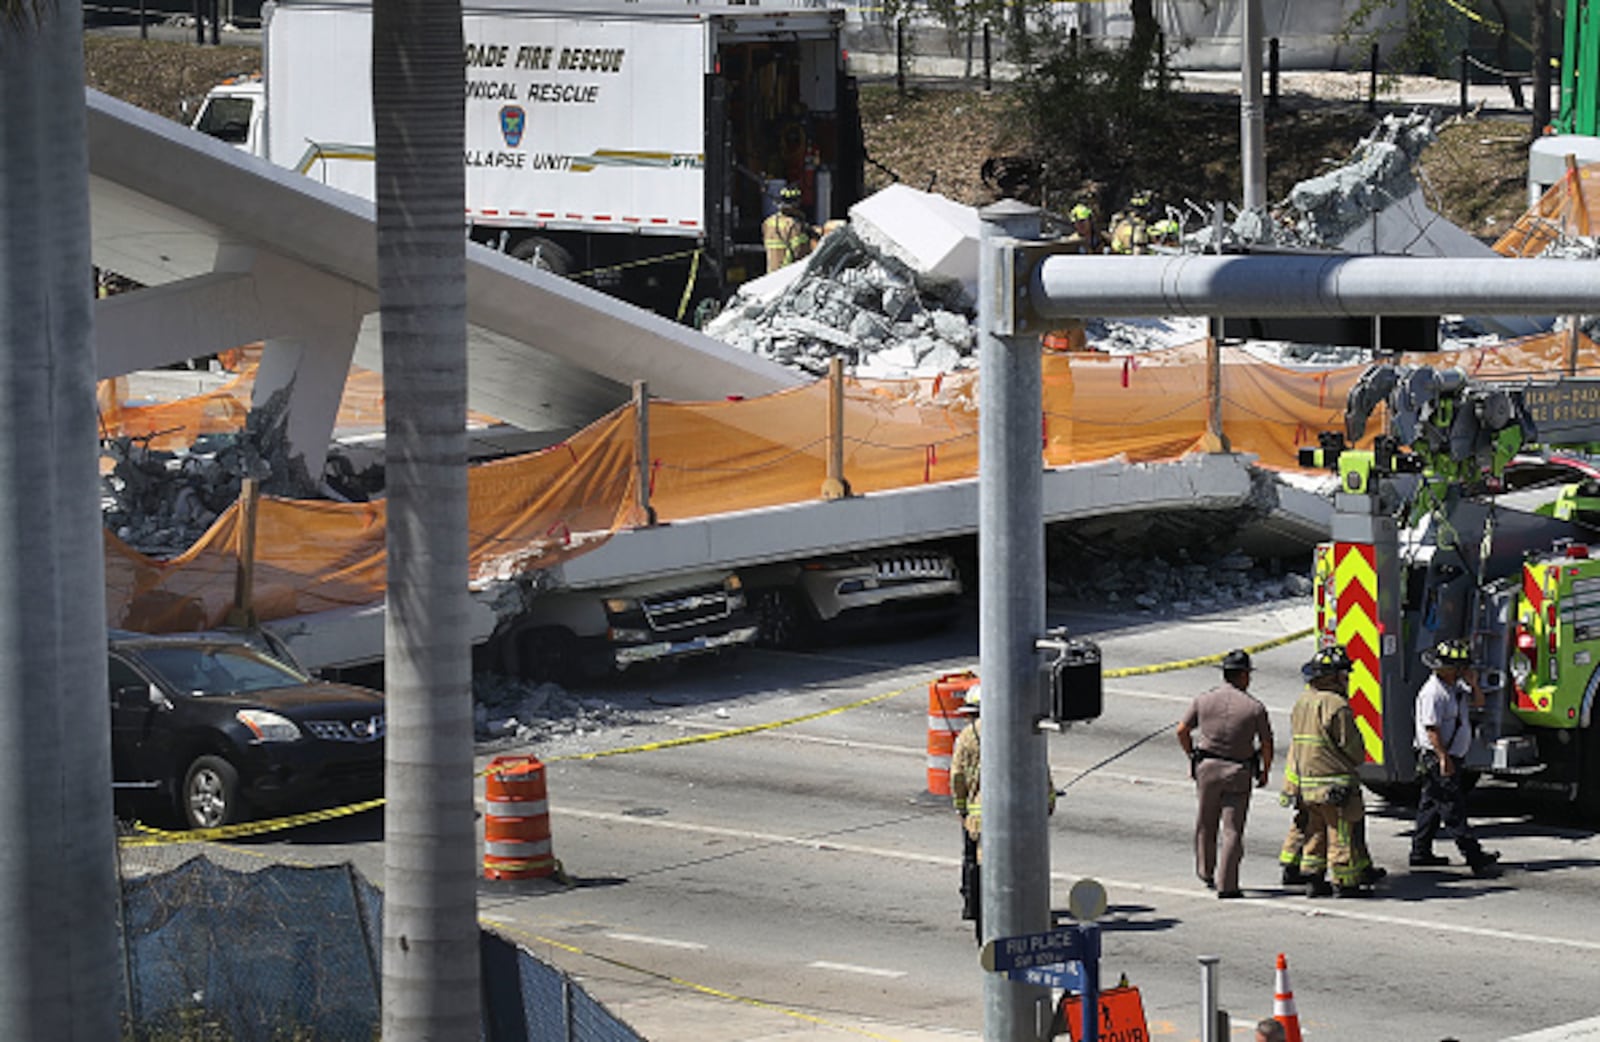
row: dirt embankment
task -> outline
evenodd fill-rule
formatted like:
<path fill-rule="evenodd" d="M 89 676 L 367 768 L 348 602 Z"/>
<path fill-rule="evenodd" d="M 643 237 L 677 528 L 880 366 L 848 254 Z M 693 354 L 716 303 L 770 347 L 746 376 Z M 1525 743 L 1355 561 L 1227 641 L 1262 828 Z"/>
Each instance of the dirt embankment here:
<path fill-rule="evenodd" d="M 1002 90 L 986 95 L 976 89 L 912 89 L 902 96 L 890 85 L 871 85 L 862 91 L 862 109 L 869 156 L 868 187 L 880 188 L 896 178 L 913 187 L 932 190 L 971 205 L 984 205 L 994 198 L 978 177 L 985 157 L 1027 153 L 1029 143 L 1019 138 L 1014 98 Z M 1420 175 L 1433 208 L 1463 228 L 1485 239 L 1496 239 L 1525 209 L 1526 118 L 1470 118 L 1445 120 L 1438 141 L 1423 153 Z M 1237 201 L 1241 196 L 1238 98 L 1194 94 L 1174 97 L 1181 132 L 1149 143 L 1148 154 L 1140 159 L 1138 181 L 1167 203 Z M 1378 122 L 1360 102 L 1339 103 L 1313 100 L 1268 113 L 1265 129 L 1268 200 L 1282 200 L 1295 183 L 1344 163 L 1357 142 Z M 1081 200 L 1093 202 L 1103 213 L 1121 203 L 1092 181 L 1043 204 L 1059 212 Z"/>

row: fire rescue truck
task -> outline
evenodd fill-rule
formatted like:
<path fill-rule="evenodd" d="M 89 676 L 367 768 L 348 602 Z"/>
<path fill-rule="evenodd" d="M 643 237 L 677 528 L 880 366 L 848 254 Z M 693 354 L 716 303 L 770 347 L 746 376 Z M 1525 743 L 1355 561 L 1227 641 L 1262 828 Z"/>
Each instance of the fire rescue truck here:
<path fill-rule="evenodd" d="M 1403 796 L 1415 782 L 1414 700 L 1429 673 L 1419 654 L 1445 638 L 1470 639 L 1487 705 L 1475 715 L 1469 767 L 1527 790 L 1573 802 L 1587 818 L 1600 818 L 1600 717 L 1595 708 L 1600 672 L 1600 469 L 1578 456 L 1565 461 L 1551 455 L 1552 447 L 1600 443 L 1600 381 L 1573 379 L 1505 386 L 1469 380 L 1461 370 L 1377 364 L 1367 370 L 1348 395 L 1344 431 L 1323 433 L 1317 448 L 1300 450 L 1302 464 L 1328 467 L 1339 476 L 1331 538 L 1315 554 L 1316 625 L 1321 644 L 1344 644 L 1354 664 L 1350 684 L 1351 704 L 1367 748 L 1362 780 L 1381 796 Z M 1386 428 L 1359 450 L 1369 417 L 1380 404 L 1386 408 Z M 1525 481 L 1566 471 L 1566 483 Z"/>

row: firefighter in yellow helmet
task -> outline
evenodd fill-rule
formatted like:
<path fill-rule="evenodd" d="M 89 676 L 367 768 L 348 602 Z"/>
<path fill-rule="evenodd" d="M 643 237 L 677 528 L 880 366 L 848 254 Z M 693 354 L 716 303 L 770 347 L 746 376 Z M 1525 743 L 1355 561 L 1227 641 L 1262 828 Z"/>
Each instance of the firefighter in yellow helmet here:
<path fill-rule="evenodd" d="M 1369 887 L 1387 873 L 1373 867 L 1365 840 L 1364 804 L 1357 770 L 1364 757 L 1364 745 L 1346 694 L 1353 664 L 1342 646 L 1323 647 L 1301 668 L 1308 685 L 1291 710 L 1292 741 L 1285 767 L 1283 802 L 1304 811 L 1304 845 L 1298 858 L 1308 897 L 1325 896 L 1356 897 L 1369 895 Z M 1299 839 L 1292 828 L 1289 843 Z M 1324 873 L 1331 872 L 1334 882 L 1329 884 Z"/>
<path fill-rule="evenodd" d="M 1140 193 L 1130 198 L 1127 208 L 1113 218 L 1110 240 L 1110 251 L 1115 254 L 1143 254 L 1149 252 L 1150 236 L 1148 217 L 1151 206 L 1151 197 L 1149 193 Z"/>
<path fill-rule="evenodd" d="M 807 220 L 801 205 L 801 189 L 794 185 L 787 185 L 780 191 L 779 208 L 762 222 L 762 232 L 768 272 L 773 272 L 808 255 L 819 237 L 818 230 Z"/>
<path fill-rule="evenodd" d="M 1098 254 L 1104 251 L 1100 234 L 1095 222 L 1092 208 L 1085 203 L 1078 203 L 1069 213 L 1073 223 L 1073 230 L 1063 241 L 1064 248 L 1069 252 L 1084 254 Z"/>

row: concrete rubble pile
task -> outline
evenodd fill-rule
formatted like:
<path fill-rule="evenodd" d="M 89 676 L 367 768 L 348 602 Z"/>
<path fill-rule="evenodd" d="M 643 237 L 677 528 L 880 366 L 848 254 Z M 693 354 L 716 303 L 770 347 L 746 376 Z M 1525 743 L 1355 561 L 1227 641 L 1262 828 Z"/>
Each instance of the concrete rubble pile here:
<path fill-rule="evenodd" d="M 815 377 L 826 374 L 831 356 L 840 355 L 861 375 L 903 376 L 953 371 L 975 364 L 975 337 L 971 311 L 947 285 L 926 280 L 901 259 L 866 242 L 854 228 L 844 227 L 829 233 L 803 267 L 803 273 L 774 295 L 740 294 L 704 331 L 725 342 Z"/>
<path fill-rule="evenodd" d="M 830 232 L 807 259 L 745 284 L 721 313 L 704 328 L 707 335 L 813 376 L 825 374 L 831 357 L 841 355 L 860 377 L 934 376 L 976 365 L 975 310 L 978 223 L 976 211 L 939 196 L 895 184 L 853 206 L 848 224 Z"/>
<path fill-rule="evenodd" d="M 1414 113 L 1406 116 L 1386 115 L 1372 133 L 1358 144 L 1349 161 L 1339 168 L 1295 184 L 1280 211 L 1280 220 L 1290 225 L 1296 245 L 1339 248 L 1361 227 L 1371 222 L 1374 213 L 1410 196 L 1419 187 L 1413 169 L 1423 150 L 1437 138 L 1432 122 L 1426 115 Z"/>
<path fill-rule="evenodd" d="M 245 429 L 237 433 L 202 435 L 188 448 L 174 452 L 149 448 L 149 439 L 123 436 L 102 440 L 102 454 L 111 464 L 101 480 L 103 525 L 138 552 L 161 559 L 184 552 L 210 528 L 220 513 L 238 499 L 243 478 L 257 478 L 263 494 L 295 498 L 332 498 L 348 501 L 369 499 L 382 489 L 382 469 L 369 464 L 360 467 L 336 445 L 330 451 L 322 482 L 311 482 L 301 458 L 289 456 L 284 411 L 288 392 L 280 392 L 248 414 Z"/>
<path fill-rule="evenodd" d="M 524 744 L 564 736 L 580 737 L 607 728 L 638 722 L 634 716 L 604 699 L 574 696 L 555 683 L 537 683 L 485 673 L 474 674 L 473 688 L 475 739 L 484 743 Z"/>
<path fill-rule="evenodd" d="M 1306 597 L 1313 588 L 1306 574 L 1275 567 L 1273 562 L 1261 563 L 1237 549 L 1217 556 L 1179 546 L 1166 558 L 1093 553 L 1087 548 L 1066 549 L 1052 544 L 1049 571 L 1055 577 L 1048 584 L 1049 593 L 1086 604 L 1138 610 L 1164 616 Z"/>

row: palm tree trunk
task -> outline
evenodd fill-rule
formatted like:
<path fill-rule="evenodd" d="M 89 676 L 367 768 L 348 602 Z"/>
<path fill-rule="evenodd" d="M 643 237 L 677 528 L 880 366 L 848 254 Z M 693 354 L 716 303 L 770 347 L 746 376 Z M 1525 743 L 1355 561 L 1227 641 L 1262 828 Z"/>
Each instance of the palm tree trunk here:
<path fill-rule="evenodd" d="M 92 293 L 80 3 L 0 0 L 0 664 L 0 829 L 5 838 L 0 858 L 0 1021 L 8 1038 L 98 1041 L 117 1037 L 118 899 L 112 807 L 102 531 L 100 518 L 94 357 L 91 337 Z"/>
<path fill-rule="evenodd" d="M 386 647 L 387 739 L 382 1029 L 385 1042 L 477 1042 L 480 1022 L 469 644 L 467 632 L 466 381 L 463 28 L 460 0 L 374 0 L 372 81 L 376 156 L 379 279 L 387 444 L 388 570 Z"/>

